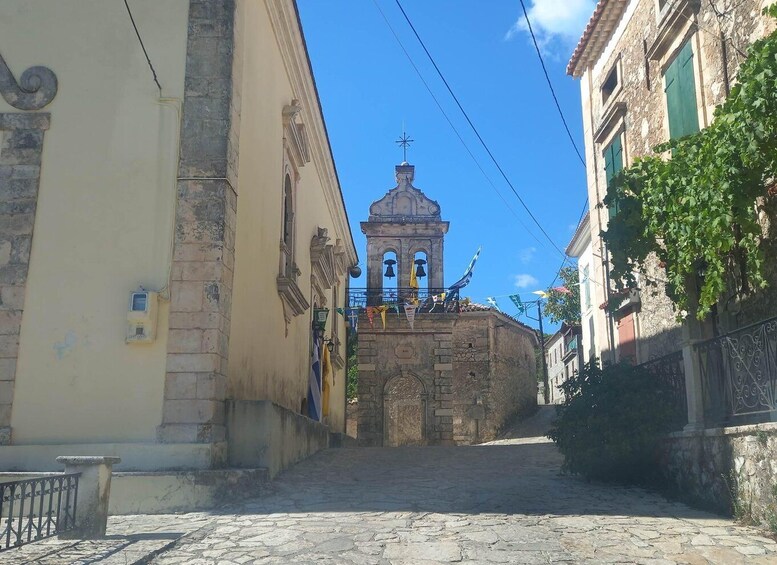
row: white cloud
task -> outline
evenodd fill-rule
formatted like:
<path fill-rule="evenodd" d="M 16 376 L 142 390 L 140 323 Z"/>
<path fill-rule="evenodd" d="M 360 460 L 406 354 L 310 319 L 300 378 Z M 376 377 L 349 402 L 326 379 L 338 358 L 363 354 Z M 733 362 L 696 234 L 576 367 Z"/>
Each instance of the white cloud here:
<path fill-rule="evenodd" d="M 528 288 L 529 287 L 538 285 L 539 282 L 536 278 L 529 274 L 519 274 L 515 276 L 515 286 L 520 289 Z"/>
<path fill-rule="evenodd" d="M 546 47 L 555 40 L 560 42 L 566 47 L 576 44 L 593 12 L 596 4 L 596 0 L 531 0 L 531 6 L 527 6 L 529 18 L 538 41 L 541 47 Z M 519 9 L 520 15 L 516 22 L 507 33 L 505 38 L 509 40 L 522 32 L 528 33 L 528 28 L 521 9 Z"/>
<path fill-rule="evenodd" d="M 535 247 L 528 247 L 520 250 L 518 254 L 519 259 L 524 265 L 532 261 L 537 250 Z"/>

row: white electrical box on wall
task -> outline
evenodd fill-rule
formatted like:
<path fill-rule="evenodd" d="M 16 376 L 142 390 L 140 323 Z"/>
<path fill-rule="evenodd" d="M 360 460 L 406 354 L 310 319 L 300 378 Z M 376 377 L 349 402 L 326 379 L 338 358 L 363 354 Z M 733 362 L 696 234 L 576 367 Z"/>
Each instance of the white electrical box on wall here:
<path fill-rule="evenodd" d="M 127 320 L 127 324 L 126 343 L 148 343 L 154 341 L 156 335 L 157 315 L 158 295 L 156 292 L 144 291 L 131 292 Z"/>

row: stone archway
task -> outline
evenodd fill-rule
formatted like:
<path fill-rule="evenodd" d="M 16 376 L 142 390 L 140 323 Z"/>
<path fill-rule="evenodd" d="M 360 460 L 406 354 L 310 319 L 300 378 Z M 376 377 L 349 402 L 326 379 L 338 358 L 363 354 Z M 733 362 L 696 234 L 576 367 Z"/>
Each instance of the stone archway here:
<path fill-rule="evenodd" d="M 384 387 L 384 445 L 392 447 L 407 445 L 426 445 L 425 433 L 426 423 L 426 393 L 424 385 L 416 376 L 409 374 L 405 374 L 391 378 Z"/>

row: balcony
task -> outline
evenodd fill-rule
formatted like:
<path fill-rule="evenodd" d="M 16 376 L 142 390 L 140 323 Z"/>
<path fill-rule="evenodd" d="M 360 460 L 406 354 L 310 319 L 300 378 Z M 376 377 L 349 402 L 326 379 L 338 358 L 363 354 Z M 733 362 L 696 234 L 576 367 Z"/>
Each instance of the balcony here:
<path fill-rule="evenodd" d="M 571 359 L 577 354 L 579 347 L 579 336 L 576 335 L 566 343 L 564 353 L 562 359 L 565 363 Z"/>
<path fill-rule="evenodd" d="M 419 306 L 417 312 L 422 313 L 460 313 L 460 306 L 458 293 L 450 293 L 446 288 L 436 288 L 428 289 L 424 288 L 416 289 L 407 287 L 399 288 L 375 289 L 357 288 L 350 288 L 348 294 L 348 308 L 364 308 L 368 306 L 386 306 L 402 311 L 404 304 L 418 301 Z"/>

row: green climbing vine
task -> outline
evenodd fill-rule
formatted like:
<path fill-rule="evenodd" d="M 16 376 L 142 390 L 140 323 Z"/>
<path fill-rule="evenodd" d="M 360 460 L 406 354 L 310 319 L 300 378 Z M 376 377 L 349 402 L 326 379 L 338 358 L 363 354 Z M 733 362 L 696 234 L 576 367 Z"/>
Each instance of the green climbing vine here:
<path fill-rule="evenodd" d="M 754 289 L 766 287 L 762 242 L 764 234 L 759 218 L 765 199 L 774 197 L 777 174 L 777 36 L 775 32 L 751 45 L 746 59 L 739 68 L 738 81 L 725 102 L 716 108 L 712 124 L 698 133 L 656 146 L 654 155 L 641 157 L 616 177 L 603 203 L 619 210 L 603 235 L 610 251 L 613 269 L 612 278 L 621 289 L 635 285 L 635 272 L 646 274 L 646 259 L 653 252 L 666 271 L 666 289 L 668 295 L 680 311 L 695 312 L 699 319 L 705 318 L 721 297 L 747 294 Z M 763 12 L 777 19 L 777 5 L 772 5 Z"/>

